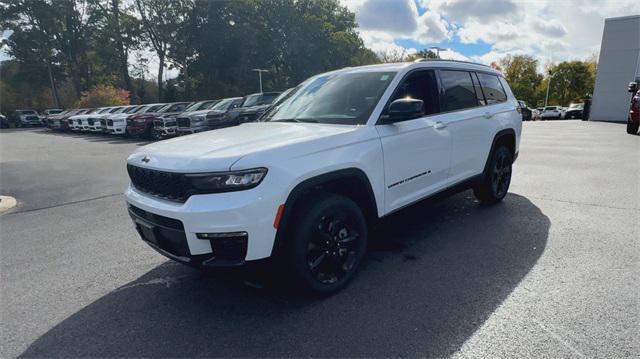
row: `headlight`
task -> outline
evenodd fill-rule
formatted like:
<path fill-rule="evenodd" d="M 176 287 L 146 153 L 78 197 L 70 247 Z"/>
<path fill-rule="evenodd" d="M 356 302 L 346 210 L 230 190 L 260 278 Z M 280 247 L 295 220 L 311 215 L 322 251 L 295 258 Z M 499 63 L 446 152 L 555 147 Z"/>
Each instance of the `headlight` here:
<path fill-rule="evenodd" d="M 199 122 L 206 120 L 206 115 L 200 115 L 193 117 L 194 121 Z"/>
<path fill-rule="evenodd" d="M 243 190 L 253 188 L 259 185 L 264 178 L 267 172 L 267 168 L 256 168 L 246 170 L 226 172 L 195 174 L 186 174 L 185 178 L 191 191 L 195 194 L 226 192 Z"/>

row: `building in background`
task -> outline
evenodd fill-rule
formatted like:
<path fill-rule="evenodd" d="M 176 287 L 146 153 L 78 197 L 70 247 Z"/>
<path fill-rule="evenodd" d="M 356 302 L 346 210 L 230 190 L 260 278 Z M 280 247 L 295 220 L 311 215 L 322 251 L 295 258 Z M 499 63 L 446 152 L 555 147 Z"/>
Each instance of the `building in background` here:
<path fill-rule="evenodd" d="M 604 121 L 627 122 L 630 95 L 627 91 L 628 82 L 640 81 L 640 15 L 629 16 L 605 19 L 605 23 L 598 64 L 593 100 L 589 119 L 595 121 Z"/>

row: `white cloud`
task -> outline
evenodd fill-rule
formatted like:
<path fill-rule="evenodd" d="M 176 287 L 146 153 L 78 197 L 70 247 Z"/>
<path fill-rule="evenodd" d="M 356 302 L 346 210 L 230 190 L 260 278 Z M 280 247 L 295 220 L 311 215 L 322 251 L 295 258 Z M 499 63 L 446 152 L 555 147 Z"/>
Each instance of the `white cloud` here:
<path fill-rule="evenodd" d="M 584 59 L 598 52 L 600 45 L 605 18 L 630 15 L 640 13 L 640 3 L 636 0 L 617 0 L 603 1 L 581 0 L 546 1 L 498 0 L 417 0 L 419 9 L 415 7 L 415 0 L 340 0 L 355 12 L 362 34 L 368 34 L 371 30 L 376 32 L 363 37 L 366 45 L 373 48 L 397 48 L 398 40 L 410 40 L 421 45 L 440 45 L 444 42 L 471 44 L 482 42 L 491 45 L 487 53 L 470 56 L 471 60 L 489 64 L 509 54 L 528 54 L 539 60 L 540 66 L 553 62 L 576 59 Z M 361 12 L 367 15 L 362 23 Z M 378 14 L 375 22 L 371 12 Z"/>

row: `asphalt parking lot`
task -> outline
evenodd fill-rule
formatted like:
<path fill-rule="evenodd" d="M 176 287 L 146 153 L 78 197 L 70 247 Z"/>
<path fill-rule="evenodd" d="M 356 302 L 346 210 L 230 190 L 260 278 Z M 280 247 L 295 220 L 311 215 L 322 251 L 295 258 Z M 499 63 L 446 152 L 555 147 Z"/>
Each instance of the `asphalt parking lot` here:
<path fill-rule="evenodd" d="M 41 128 L 0 131 L 0 194 L 16 196 L 19 206 L 0 216 L 1 294 L 1 357 L 72 357 L 163 356 L 172 357 L 251 356 L 337 356 L 364 357 L 399 356 L 488 358 L 493 357 L 636 357 L 640 351 L 640 136 L 627 135 L 622 124 L 559 121 L 526 123 L 510 193 L 503 203 L 490 207 L 479 207 L 468 191 L 440 202 L 418 204 L 383 221 L 363 268 L 349 288 L 323 301 L 301 298 L 263 284 L 251 274 L 204 274 L 163 258 L 139 240 L 125 209 L 122 193 L 127 183 L 125 160 L 127 155 L 145 142 L 83 134 L 57 134 Z"/>

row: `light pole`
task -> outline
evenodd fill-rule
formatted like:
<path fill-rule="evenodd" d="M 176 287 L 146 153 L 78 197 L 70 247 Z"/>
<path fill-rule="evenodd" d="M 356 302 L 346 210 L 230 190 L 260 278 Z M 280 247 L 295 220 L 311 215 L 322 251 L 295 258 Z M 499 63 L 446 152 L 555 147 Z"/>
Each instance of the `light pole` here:
<path fill-rule="evenodd" d="M 436 55 L 439 60 L 440 57 L 440 51 L 447 51 L 450 49 L 446 48 L 442 48 L 437 46 L 432 46 L 434 47 L 430 47 L 430 50 L 434 50 L 436 51 Z"/>
<path fill-rule="evenodd" d="M 258 72 L 259 76 L 259 82 L 260 92 L 263 92 L 262 79 L 262 73 L 265 73 L 269 72 L 268 70 L 264 69 L 253 69 L 250 71 Z"/>
<path fill-rule="evenodd" d="M 545 101 L 545 105 L 543 106 L 547 107 L 548 103 L 548 99 L 549 95 L 551 81 L 553 77 L 556 74 L 554 74 L 550 72 L 549 77 L 549 79 L 546 92 Z"/>

